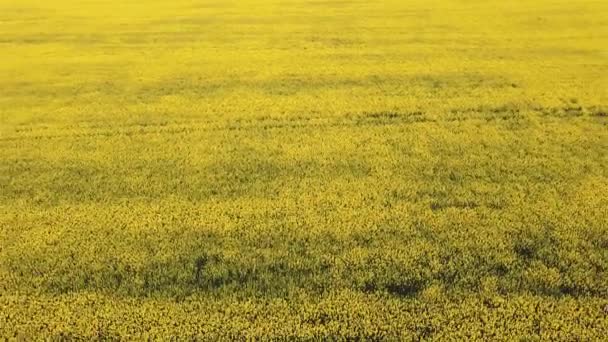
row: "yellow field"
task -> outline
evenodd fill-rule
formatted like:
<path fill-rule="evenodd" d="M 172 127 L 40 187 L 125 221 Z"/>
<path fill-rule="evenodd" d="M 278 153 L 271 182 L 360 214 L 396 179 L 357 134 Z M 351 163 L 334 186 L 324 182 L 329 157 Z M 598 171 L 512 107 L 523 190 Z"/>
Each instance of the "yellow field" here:
<path fill-rule="evenodd" d="M 602 340 L 608 333 L 608 1 L 356 0 L 207 0 L 101 0 L 81 1 L 0 0 L 0 339 L 232 339 L 390 339 Z"/>

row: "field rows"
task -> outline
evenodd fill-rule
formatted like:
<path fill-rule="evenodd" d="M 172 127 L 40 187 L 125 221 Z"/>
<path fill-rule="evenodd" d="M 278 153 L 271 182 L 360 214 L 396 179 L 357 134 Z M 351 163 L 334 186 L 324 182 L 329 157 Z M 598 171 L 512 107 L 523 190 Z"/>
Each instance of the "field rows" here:
<path fill-rule="evenodd" d="M 261 117 L 250 119 L 238 119 L 230 118 L 210 120 L 171 121 L 130 123 L 120 125 L 106 123 L 71 125 L 22 125 L 15 128 L 12 134 L 0 139 L 0 143 L 7 141 L 34 139 L 59 139 L 123 136 L 155 134 L 190 134 L 200 131 L 289 129 L 308 128 L 326 129 L 332 127 L 391 125 L 461 121 L 473 121 L 474 124 L 491 122 L 497 120 L 506 120 L 512 128 L 539 121 L 539 115 L 545 122 L 561 118 L 566 120 L 581 117 L 590 118 L 592 123 L 602 126 L 608 125 L 606 110 L 598 107 L 583 109 L 580 105 L 571 106 L 522 110 L 514 106 L 503 106 L 492 108 L 487 107 L 463 109 L 454 109 L 443 115 L 426 114 L 420 111 L 408 112 L 385 111 L 381 112 L 353 114 L 347 114 L 342 117 L 316 117 L 312 116 L 304 117 Z"/>
<path fill-rule="evenodd" d="M 0 339 L 107 340 L 385 339 L 390 340 L 603 340 L 608 334 L 608 58 L 608 2 L 537 0 L 524 3 L 449 0 L 323 1 L 312 0 L 216 1 L 175 0 L 93 1 L 0 0 L 0 251 Z"/>

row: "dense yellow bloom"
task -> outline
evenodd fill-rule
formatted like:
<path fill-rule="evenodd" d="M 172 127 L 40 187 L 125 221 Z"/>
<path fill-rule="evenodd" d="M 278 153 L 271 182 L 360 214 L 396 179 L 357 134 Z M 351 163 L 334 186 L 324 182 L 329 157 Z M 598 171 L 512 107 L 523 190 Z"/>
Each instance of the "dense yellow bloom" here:
<path fill-rule="evenodd" d="M 86 1 L 0 0 L 0 339 L 250 339 L 254 338 L 481 339 L 597 340 L 608 336 L 608 90 L 608 3 L 591 0 L 578 1 L 544 0 L 518 2 L 438 0 L 328 1 L 281 0 L 200 1 L 188 0 Z"/>

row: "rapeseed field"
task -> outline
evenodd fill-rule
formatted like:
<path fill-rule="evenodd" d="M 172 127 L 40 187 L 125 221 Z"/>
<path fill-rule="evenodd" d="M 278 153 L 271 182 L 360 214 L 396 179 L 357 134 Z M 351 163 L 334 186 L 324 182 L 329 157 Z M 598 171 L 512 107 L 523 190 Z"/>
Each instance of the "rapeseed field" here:
<path fill-rule="evenodd" d="M 0 340 L 137 340 L 354 339 L 393 340 L 606 340 L 608 329 L 608 2 L 593 0 L 482 1 L 478 0 L 237 0 L 108 0 L 78 1 L 0 0 Z"/>

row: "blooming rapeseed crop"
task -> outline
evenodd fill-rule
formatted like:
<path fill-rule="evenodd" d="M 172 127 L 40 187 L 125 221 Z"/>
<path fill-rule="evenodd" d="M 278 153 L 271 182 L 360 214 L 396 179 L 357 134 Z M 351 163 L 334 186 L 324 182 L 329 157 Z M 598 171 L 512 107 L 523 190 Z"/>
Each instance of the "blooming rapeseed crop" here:
<path fill-rule="evenodd" d="M 608 336 L 608 57 L 608 2 L 544 0 L 520 2 L 437 0 L 396 1 L 246 0 L 233 2 L 181 0 L 77 1 L 0 0 L 0 339 L 213 339 L 290 338 L 599 340 Z"/>

